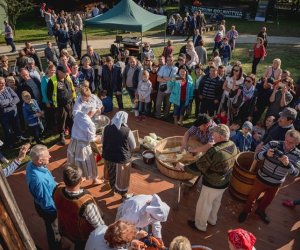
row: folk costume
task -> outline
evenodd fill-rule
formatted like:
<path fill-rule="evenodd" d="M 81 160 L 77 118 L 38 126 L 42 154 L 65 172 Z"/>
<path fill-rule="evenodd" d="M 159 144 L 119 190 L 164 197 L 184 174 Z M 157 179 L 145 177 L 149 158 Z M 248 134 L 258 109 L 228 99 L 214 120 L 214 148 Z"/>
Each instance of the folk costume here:
<path fill-rule="evenodd" d="M 87 179 L 96 179 L 98 175 L 98 171 L 97 166 L 94 155 L 90 143 L 96 141 L 96 127 L 88 113 L 93 108 L 89 106 L 83 106 L 80 111 L 77 112 L 74 118 L 74 123 L 71 137 L 71 141 L 68 147 L 67 154 L 67 160 L 69 164 L 73 164 L 81 168 L 83 172 L 83 176 Z"/>
<path fill-rule="evenodd" d="M 161 223 L 166 221 L 169 213 L 170 207 L 164 202 L 160 198 L 157 194 L 152 195 L 137 195 L 129 199 L 122 204 L 118 209 L 116 220 L 122 220 L 127 221 L 134 224 L 138 228 L 142 229 L 150 225 L 152 226 L 152 233 L 155 238 L 162 239 L 161 230 Z"/>
<path fill-rule="evenodd" d="M 123 111 L 119 111 L 113 118 L 110 125 L 106 126 L 104 130 L 102 139 L 103 147 L 103 154 L 105 171 L 104 175 L 105 179 L 108 179 L 112 190 L 123 195 L 127 193 L 130 181 L 131 154 L 131 150 L 135 148 L 136 144 L 132 131 L 127 127 L 128 114 Z"/>

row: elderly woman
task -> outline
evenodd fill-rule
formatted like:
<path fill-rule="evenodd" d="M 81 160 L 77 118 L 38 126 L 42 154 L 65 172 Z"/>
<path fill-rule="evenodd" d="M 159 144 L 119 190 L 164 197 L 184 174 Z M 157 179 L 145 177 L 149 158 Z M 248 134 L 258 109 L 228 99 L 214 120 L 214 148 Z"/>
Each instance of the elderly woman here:
<path fill-rule="evenodd" d="M 178 117 L 179 119 L 179 125 L 183 127 L 183 120 L 184 114 L 190 102 L 192 102 L 193 98 L 193 92 L 194 90 L 192 77 L 188 74 L 188 70 L 186 66 L 184 65 L 179 68 L 179 77 L 175 78 L 168 82 L 168 87 L 170 88 L 171 92 L 170 98 L 170 102 L 174 104 L 174 111 L 173 116 L 175 125 L 178 125 Z"/>
<path fill-rule="evenodd" d="M 152 233 L 154 237 L 161 240 L 162 239 L 161 228 L 162 228 L 161 223 L 166 221 L 169 213 L 170 207 L 164 202 L 160 198 L 157 194 L 152 195 L 137 195 L 125 201 L 119 208 L 116 216 L 116 220 L 122 220 L 127 221 L 134 224 L 136 228 L 143 228 L 148 227 L 150 224 L 152 228 Z"/>
<path fill-rule="evenodd" d="M 95 159 L 94 154 L 91 147 L 91 142 L 100 142 L 100 137 L 96 135 L 96 129 L 95 125 L 92 120 L 95 113 L 95 109 L 91 106 L 87 105 L 81 108 L 81 111 L 76 113 L 74 117 L 74 123 L 72 129 L 71 141 L 68 147 L 67 154 L 67 160 L 69 164 L 73 164 L 81 168 L 83 172 L 83 177 L 87 179 L 93 179 L 93 184 L 98 185 L 102 183 L 98 178 L 98 172 L 97 165 Z"/>
<path fill-rule="evenodd" d="M 254 113 L 255 106 L 257 101 L 257 92 L 255 88 L 256 81 L 255 76 L 256 75 L 250 74 L 245 78 L 244 83 L 242 86 L 237 85 L 233 86 L 229 94 L 229 115 L 232 120 L 235 116 L 236 117 L 241 121 L 243 122 L 247 120 L 252 121 Z"/>
<path fill-rule="evenodd" d="M 124 221 L 118 220 L 107 227 L 106 225 L 103 225 L 94 230 L 90 235 L 85 247 L 86 250 L 125 250 L 132 249 L 134 248 L 129 248 L 131 244 L 134 240 L 136 236 L 137 232 L 135 226 L 131 223 Z"/>
<path fill-rule="evenodd" d="M 95 78 L 95 73 L 93 67 L 90 66 L 91 63 L 91 59 L 87 56 L 85 56 L 81 61 L 83 65 L 80 69 L 80 70 L 83 74 L 86 81 L 87 80 L 89 83 L 89 87 L 92 93 L 96 92 L 95 91 L 95 82 L 94 84 Z"/>
<path fill-rule="evenodd" d="M 2 77 L 0 77 L 0 122 L 4 132 L 4 139 L 5 145 L 9 147 L 9 148 L 13 148 L 15 143 L 17 139 L 22 138 L 21 133 L 20 127 L 20 123 L 16 105 L 20 100 L 18 96 L 10 87 L 6 87 L 5 84 L 5 79 Z"/>
<path fill-rule="evenodd" d="M 189 239 L 183 236 L 178 236 L 174 238 L 170 244 L 169 249 L 170 250 L 192 250 L 192 247 L 190 242 Z"/>
<path fill-rule="evenodd" d="M 113 191 L 119 193 L 124 197 L 128 190 L 130 179 L 131 155 L 131 150 L 135 148 L 136 144 L 134 136 L 132 132 L 127 125 L 128 115 L 125 111 L 119 111 L 113 118 L 110 125 L 106 126 L 104 130 L 102 139 L 103 145 L 103 153 L 105 172 L 105 178 L 109 180 L 110 186 Z"/>

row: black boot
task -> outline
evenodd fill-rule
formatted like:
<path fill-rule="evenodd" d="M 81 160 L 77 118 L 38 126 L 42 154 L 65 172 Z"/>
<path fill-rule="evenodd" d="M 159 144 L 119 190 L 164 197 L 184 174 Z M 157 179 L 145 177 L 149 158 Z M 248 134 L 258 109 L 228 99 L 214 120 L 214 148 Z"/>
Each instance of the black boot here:
<path fill-rule="evenodd" d="M 59 144 L 62 145 L 66 145 L 65 137 L 63 133 L 61 135 L 60 133 Z"/>

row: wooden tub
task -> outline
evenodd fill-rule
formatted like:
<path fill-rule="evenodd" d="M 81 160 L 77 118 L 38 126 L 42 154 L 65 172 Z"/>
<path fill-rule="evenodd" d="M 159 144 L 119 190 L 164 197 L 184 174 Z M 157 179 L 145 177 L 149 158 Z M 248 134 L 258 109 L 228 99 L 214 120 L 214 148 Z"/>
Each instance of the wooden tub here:
<path fill-rule="evenodd" d="M 178 170 L 175 169 L 171 167 L 167 164 L 159 159 L 159 152 L 167 148 L 171 148 L 181 146 L 182 142 L 183 136 L 176 136 L 172 137 L 169 137 L 162 140 L 158 143 L 154 150 L 155 154 L 156 162 L 157 167 L 161 173 L 171 178 L 178 180 L 189 180 L 194 178 L 195 176 L 192 174 Z M 201 145 L 194 137 L 190 138 L 189 143 L 188 145 L 192 147 L 200 146 Z"/>

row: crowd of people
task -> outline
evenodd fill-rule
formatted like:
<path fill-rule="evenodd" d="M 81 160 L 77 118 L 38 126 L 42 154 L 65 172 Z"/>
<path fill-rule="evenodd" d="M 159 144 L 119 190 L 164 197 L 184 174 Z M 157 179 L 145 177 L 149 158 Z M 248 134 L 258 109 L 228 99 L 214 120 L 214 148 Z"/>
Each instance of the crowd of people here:
<path fill-rule="evenodd" d="M 157 60 L 149 43 L 144 44 L 141 60 L 131 55 L 128 50 L 118 52 L 115 58 L 108 56 L 103 58 L 89 45 L 85 54 L 81 56 L 82 22 L 80 15 L 73 19 L 62 11 L 57 17 L 52 10 L 42 10 L 50 34 L 55 36 L 59 51 L 48 41 L 44 53 L 48 65 L 45 69 L 31 42 L 26 42 L 24 49 L 20 50 L 13 67 L 9 67 L 7 55 L 1 56 L 0 77 L 0 120 L 4 134 L 4 145 L 12 149 L 27 139 L 28 135 L 32 136 L 37 144 L 30 151 L 31 161 L 27 164 L 26 179 L 37 213 L 45 220 L 49 249 L 57 249 L 61 243 L 61 235 L 74 242 L 76 249 L 142 249 L 148 246 L 163 250 L 164 245 L 161 233 L 161 222 L 167 221 L 169 206 L 156 194 L 127 196 L 130 177 L 131 152 L 136 146 L 133 134 L 127 124 L 129 115 L 124 111 L 123 96 L 128 94 L 137 122 L 147 122 L 147 116 L 151 115 L 159 119 L 168 119 L 171 114 L 176 126 L 182 126 L 186 116 L 195 116 L 195 123 L 183 136 L 182 149 L 194 153 L 202 152 L 203 156 L 197 162 L 187 166 L 177 164 L 176 169 L 203 176 L 201 193 L 196 207 L 195 220 L 188 220 L 188 225 L 197 231 L 207 231 L 207 224 L 216 225 L 218 212 L 224 192 L 228 186 L 235 157 L 240 151 L 256 151 L 256 160 L 264 160 L 263 168 L 259 169 L 253 189 L 238 220 L 244 223 L 261 192 L 265 192 L 255 213 L 266 223 L 270 223 L 270 219 L 265 212 L 288 174 L 298 176 L 300 166 L 300 152 L 297 148 L 300 141 L 299 127 L 300 93 L 288 69 L 282 69 L 280 58 L 275 58 L 261 77 L 256 75 L 258 63 L 266 57 L 267 41 L 266 27 L 262 28 L 253 47 L 253 63 L 251 75 L 244 72 L 242 62 L 231 60 L 238 34 L 234 25 L 226 34 L 225 21 L 220 20 L 216 34 L 212 58 L 208 54 L 201 34 L 206 22 L 201 11 L 187 16 L 187 43 L 180 50 L 178 58 L 174 58 L 174 48 L 170 39 Z M 89 179 L 94 186 L 108 181 L 112 190 L 123 197 L 114 224 L 106 226 L 102 213 L 92 195 L 82 187 L 82 182 Z M 59 134 L 59 144 L 66 145 L 65 137 L 70 136 L 67 154 L 67 165 L 63 171 L 63 184 L 57 184 L 47 166 L 51 157 L 47 148 L 43 143 L 44 135 Z M 240 229 L 228 231 L 229 249 L 253 249 L 255 237 L 250 233 Z M 100 114 L 111 112 L 113 108 L 114 97 L 119 109 L 101 137 L 96 132 L 96 122 Z M 9 176 L 19 165 L 28 149 L 27 145 L 21 148 L 19 157 L 9 165 L 4 175 Z M 190 244 L 186 238 L 175 238 L 170 247 L 175 250 L 191 249 Z M 101 154 L 104 159 L 104 180 L 100 179 L 95 156 Z M 194 134 L 203 145 L 197 148 L 188 147 L 188 141 Z M 285 206 L 294 207 L 299 201 L 284 201 Z M 72 57 L 67 50 L 68 43 L 73 52 Z M 5 39 L 11 36 L 7 27 Z M 102 143 L 102 153 L 97 147 Z M 175 21 L 173 28 L 178 33 Z M 9 38 L 7 43 L 13 47 Z M 136 231 L 143 228 L 147 231 Z"/>

